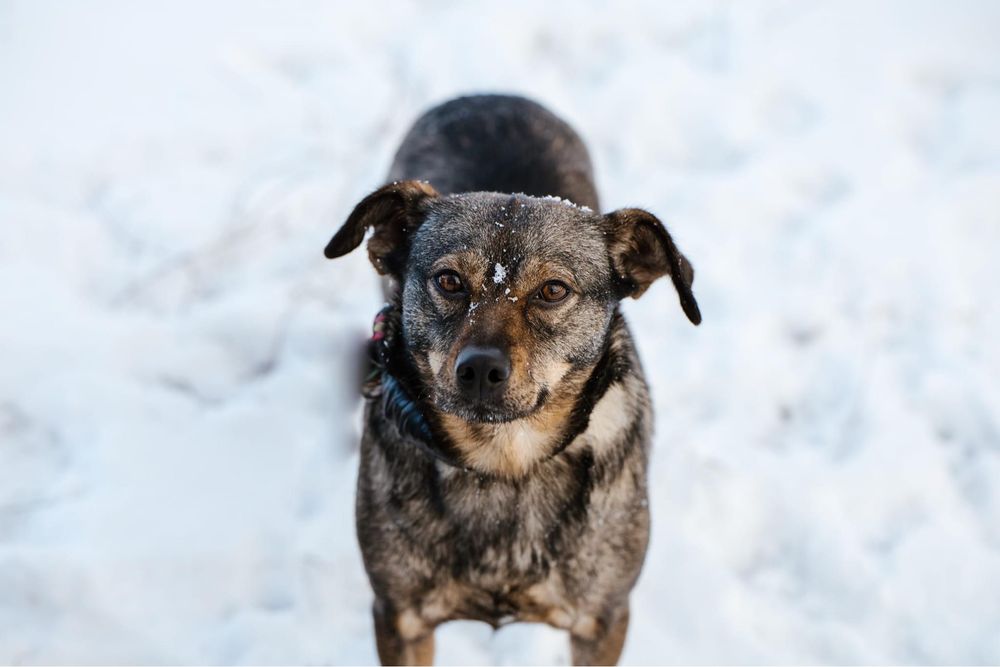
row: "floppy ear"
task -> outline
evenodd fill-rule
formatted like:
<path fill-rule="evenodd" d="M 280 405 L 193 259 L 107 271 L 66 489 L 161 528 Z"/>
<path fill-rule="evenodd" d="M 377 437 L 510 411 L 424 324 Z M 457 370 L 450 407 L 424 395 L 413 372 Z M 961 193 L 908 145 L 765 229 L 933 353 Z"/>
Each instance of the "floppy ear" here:
<path fill-rule="evenodd" d="M 623 288 L 623 296 L 639 297 L 660 276 L 669 275 L 677 291 L 682 309 L 690 321 L 697 326 L 701 321 L 700 310 L 691 290 L 694 274 L 693 268 L 685 256 L 678 250 L 666 228 L 654 215 L 641 209 L 627 208 L 612 212 L 604 216 L 609 250 L 612 266 Z"/>
<path fill-rule="evenodd" d="M 424 207 L 427 200 L 439 196 L 435 189 L 426 182 L 407 180 L 385 185 L 364 198 L 355 208 L 346 221 L 326 246 L 324 253 L 326 257 L 331 259 L 345 255 L 360 245 L 369 227 L 375 230 L 367 245 L 370 260 L 380 274 L 392 274 L 400 277 L 404 269 L 409 245 L 408 235 L 417 229 L 423 221 Z"/>

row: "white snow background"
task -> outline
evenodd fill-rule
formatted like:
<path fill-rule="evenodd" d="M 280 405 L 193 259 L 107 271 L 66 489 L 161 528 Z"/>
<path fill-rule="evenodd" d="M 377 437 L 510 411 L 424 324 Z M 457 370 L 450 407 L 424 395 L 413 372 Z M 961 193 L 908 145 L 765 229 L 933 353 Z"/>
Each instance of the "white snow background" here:
<path fill-rule="evenodd" d="M 369 594 L 352 527 L 360 405 L 347 378 L 381 297 L 363 250 L 332 263 L 321 250 L 355 202 L 380 183 L 399 138 L 422 110 L 459 93 L 516 91 L 541 101 L 574 124 L 590 145 L 605 209 L 642 205 L 662 216 L 695 266 L 704 325 L 687 323 L 668 280 L 625 306 L 651 383 L 658 417 L 651 473 L 654 527 L 645 569 L 636 591 L 624 663 L 998 663 L 1000 654 L 1000 8 L 997 2 L 466 3 L 430 2 L 23 2 L 0 3 L 0 663 L 373 663 Z M 438 632 L 439 664 L 567 662 L 567 640 L 548 628 L 455 623 Z"/>

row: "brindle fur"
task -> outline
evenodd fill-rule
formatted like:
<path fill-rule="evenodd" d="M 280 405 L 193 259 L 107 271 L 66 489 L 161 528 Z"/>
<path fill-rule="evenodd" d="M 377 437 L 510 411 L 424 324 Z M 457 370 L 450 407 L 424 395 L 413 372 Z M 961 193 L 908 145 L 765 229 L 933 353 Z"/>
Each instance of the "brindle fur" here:
<path fill-rule="evenodd" d="M 431 663 L 434 627 L 452 619 L 476 619 L 497 627 L 511 621 L 538 621 L 569 630 L 574 664 L 614 664 L 620 655 L 628 624 L 628 596 L 640 572 L 649 536 L 646 471 L 652 420 L 648 391 L 628 329 L 617 307 L 621 298 L 642 294 L 654 279 L 667 274 L 677 288 L 683 310 L 695 324 L 701 320 L 691 289 L 694 271 L 653 214 L 629 208 L 601 216 L 587 151 L 573 129 L 538 105 L 517 97 L 481 96 L 456 99 L 429 111 L 413 127 L 396 155 L 388 184 L 362 201 L 327 247 L 327 257 L 338 257 L 359 245 L 367 229 L 374 229 L 367 248 L 375 268 L 393 282 L 389 297 L 400 315 L 402 332 L 391 373 L 401 392 L 422 413 L 432 437 L 424 441 L 402 426 L 382 401 L 367 402 L 356 508 L 358 538 L 375 598 L 374 613 L 378 653 L 383 664 Z M 496 346 L 508 352 L 513 370 L 501 402 L 487 409 L 467 403 L 458 389 L 453 368 L 457 353 L 467 344 Z M 458 271 L 469 290 L 463 299 L 447 298 L 434 287 L 432 277 L 443 268 Z M 565 303 L 548 307 L 534 298 L 542 284 L 555 278 L 573 288 Z"/>

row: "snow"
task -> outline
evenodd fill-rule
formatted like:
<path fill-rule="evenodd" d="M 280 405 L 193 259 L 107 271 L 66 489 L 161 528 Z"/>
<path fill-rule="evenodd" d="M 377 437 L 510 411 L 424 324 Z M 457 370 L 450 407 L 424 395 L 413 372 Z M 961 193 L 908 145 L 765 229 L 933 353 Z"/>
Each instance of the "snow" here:
<path fill-rule="evenodd" d="M 578 209 L 585 212 L 592 212 L 592 209 L 586 206 L 577 204 L 567 199 L 552 195 L 546 195 L 539 198 L 543 200 L 557 203 L 572 208 Z"/>
<path fill-rule="evenodd" d="M 1000 310 L 998 306 L 1000 222 L 1000 6 L 993 2 L 825 2 L 538 4 L 161 2 L 55 3 L 23 0 L 0 9 L 0 635 L 0 663 L 373 663 L 369 593 L 352 528 L 359 408 L 350 377 L 382 298 L 364 251 L 327 263 L 321 249 L 357 201 L 380 183 L 399 138 L 421 109 L 458 93 L 481 90 L 518 91 L 544 102 L 578 128 L 591 147 L 604 207 L 640 206 L 660 214 L 697 269 L 695 288 L 706 321 L 696 329 L 684 319 L 668 280 L 625 306 L 652 388 L 658 418 L 651 474 L 653 534 L 646 566 L 635 592 L 624 663 L 1000 663 Z M 568 659 L 564 636 L 539 625 L 500 630 L 460 622 L 438 632 L 438 663 L 559 663 Z"/>
<path fill-rule="evenodd" d="M 495 284 L 499 284 L 503 283 L 506 279 L 507 273 L 506 269 L 501 263 L 496 263 L 494 269 L 494 273 L 492 279 Z"/>

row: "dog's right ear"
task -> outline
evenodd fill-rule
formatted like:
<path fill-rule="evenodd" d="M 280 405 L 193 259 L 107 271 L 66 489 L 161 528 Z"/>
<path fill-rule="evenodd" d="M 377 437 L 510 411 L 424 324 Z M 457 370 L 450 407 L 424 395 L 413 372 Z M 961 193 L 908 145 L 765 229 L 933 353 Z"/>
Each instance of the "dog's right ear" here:
<path fill-rule="evenodd" d="M 360 244 L 369 228 L 373 228 L 374 232 L 367 245 L 370 260 L 380 274 L 387 274 L 402 277 L 409 248 L 409 235 L 423 223 L 426 201 L 439 195 L 427 182 L 410 180 L 396 182 L 383 186 L 366 197 L 357 205 L 344 224 L 327 244 L 324 253 L 327 258 L 333 259 L 344 255 L 356 248 Z"/>
<path fill-rule="evenodd" d="M 612 267 L 620 283 L 623 294 L 637 299 L 659 277 L 669 275 L 677 291 L 681 307 L 690 321 L 697 326 L 701 321 L 701 313 L 692 291 L 694 270 L 687 258 L 680 252 L 666 228 L 656 216 L 642 209 L 628 208 L 614 211 L 604 216 L 605 227 Z"/>

